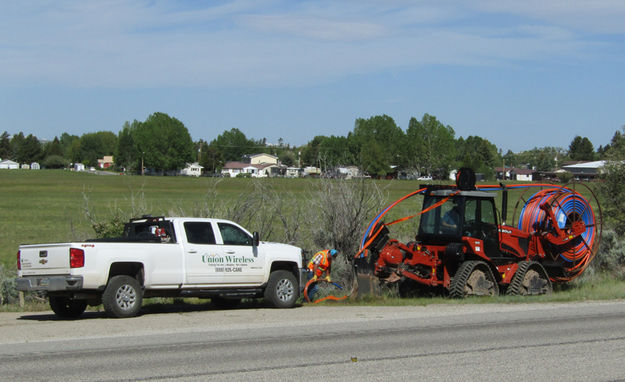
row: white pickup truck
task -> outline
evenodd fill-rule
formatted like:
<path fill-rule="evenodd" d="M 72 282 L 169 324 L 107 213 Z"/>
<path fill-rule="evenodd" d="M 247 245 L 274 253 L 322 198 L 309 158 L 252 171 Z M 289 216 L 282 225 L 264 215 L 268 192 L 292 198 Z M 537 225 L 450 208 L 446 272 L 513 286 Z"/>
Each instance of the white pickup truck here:
<path fill-rule="evenodd" d="M 289 308 L 294 306 L 305 284 L 305 274 L 302 249 L 294 246 L 260 241 L 257 233 L 252 234 L 234 222 L 216 219 L 194 218 L 173 218 L 144 216 L 126 223 L 123 238 L 97 239 L 80 242 L 52 244 L 23 245 L 19 246 L 17 289 L 21 291 L 44 291 L 48 296 L 52 310 L 60 317 L 71 318 L 80 316 L 88 305 L 103 305 L 105 312 L 112 317 L 131 317 L 138 314 L 144 297 L 209 297 L 216 306 L 232 307 L 245 297 L 254 298 L 263 297 L 275 307 Z"/>

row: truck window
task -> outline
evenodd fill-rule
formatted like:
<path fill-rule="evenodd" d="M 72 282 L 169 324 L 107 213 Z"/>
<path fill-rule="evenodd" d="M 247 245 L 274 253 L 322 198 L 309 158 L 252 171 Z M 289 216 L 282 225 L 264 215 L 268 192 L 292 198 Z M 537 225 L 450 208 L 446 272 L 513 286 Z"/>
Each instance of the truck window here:
<path fill-rule="evenodd" d="M 184 225 L 185 230 L 187 239 L 188 242 L 194 244 L 216 244 L 214 233 L 211 224 L 207 222 L 185 222 Z"/>
<path fill-rule="evenodd" d="M 252 239 L 246 232 L 235 226 L 230 224 L 224 223 L 217 223 L 223 240 L 223 244 L 228 245 L 252 245 Z"/>

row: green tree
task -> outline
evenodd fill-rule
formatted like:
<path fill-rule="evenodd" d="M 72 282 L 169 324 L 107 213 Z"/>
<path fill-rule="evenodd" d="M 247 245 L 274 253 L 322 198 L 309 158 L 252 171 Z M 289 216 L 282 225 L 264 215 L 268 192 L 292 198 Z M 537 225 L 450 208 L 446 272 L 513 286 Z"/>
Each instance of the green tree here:
<path fill-rule="evenodd" d="M 605 172 L 603 176 L 603 182 L 599 184 L 599 193 L 602 198 L 601 202 L 603 211 L 608 224 L 614 230 L 621 236 L 625 235 L 625 182 L 622 181 L 625 179 L 625 164 L 620 161 L 608 161 L 604 168 Z"/>
<path fill-rule="evenodd" d="M 44 145 L 44 157 L 47 157 L 53 155 L 62 157 L 63 155 L 63 148 L 58 137 L 54 137 L 53 141 L 49 142 Z"/>
<path fill-rule="evenodd" d="M 63 157 L 67 158 L 73 163 L 80 162 L 81 158 L 80 157 L 81 153 L 80 144 L 80 137 L 66 133 L 61 134 L 60 142 L 63 150 Z"/>
<path fill-rule="evenodd" d="M 61 156 L 60 155 L 56 155 L 52 154 L 54 155 L 47 155 L 42 164 L 44 168 L 49 169 L 53 169 L 64 168 L 68 166 L 69 165 L 69 161 Z"/>
<path fill-rule="evenodd" d="M 105 155 L 113 155 L 117 147 L 117 135 L 111 132 L 105 131 L 99 131 L 101 132 L 83 134 L 80 139 L 80 149 L 81 153 L 80 156 L 84 164 L 91 166 L 97 166 L 98 160 Z"/>
<path fill-rule="evenodd" d="M 625 160 L 625 125 L 621 128 L 623 132 L 617 130 L 613 136 L 611 140 L 610 144 L 606 145 L 603 150 L 603 159 L 620 160 Z"/>
<path fill-rule="evenodd" d="M 469 136 L 465 141 L 462 137 L 458 141 L 458 146 L 460 147 L 458 161 L 460 163 L 460 167 L 470 167 L 477 173 L 481 173 L 488 179 L 492 179 L 494 175 L 494 168 L 500 160 L 496 146 L 487 140 L 477 136 Z"/>
<path fill-rule="evenodd" d="M 361 151 L 362 155 L 361 162 L 361 166 L 364 172 L 365 172 L 372 176 L 383 177 L 387 175 L 391 170 L 388 164 L 387 157 L 385 154 L 384 150 L 378 142 L 374 141 L 368 141 L 363 144 Z"/>
<path fill-rule="evenodd" d="M 292 167 L 296 164 L 297 160 L 296 156 L 294 152 L 290 150 L 283 150 L 279 155 L 278 157 L 280 162 L 284 165 L 288 167 Z"/>
<path fill-rule="evenodd" d="M 24 163 L 21 158 L 19 152 L 25 140 L 25 136 L 24 136 L 23 132 L 19 132 L 19 133 L 12 136 L 10 144 L 11 150 L 11 152 L 10 157 L 15 161 L 20 163 Z"/>
<path fill-rule="evenodd" d="M 508 150 L 505 155 L 504 154 L 502 158 L 503 160 L 502 164 L 505 164 L 506 167 L 518 167 L 519 165 L 518 156 L 510 150 Z"/>
<path fill-rule="evenodd" d="M 625 125 L 622 129 L 623 133 L 616 131 L 610 143 L 605 151 L 607 162 L 604 168 L 604 173 L 602 177 L 603 182 L 599 183 L 599 194 L 601 197 L 601 206 L 608 224 L 620 236 L 625 235 L 625 182 L 622 181 L 625 177 Z"/>
<path fill-rule="evenodd" d="M 517 165 L 538 170 L 539 171 L 553 171 L 556 169 L 557 165 L 562 163 L 568 158 L 565 152 L 562 148 L 556 147 L 544 147 L 540 148 L 536 148 L 518 153 L 516 156 L 517 160 Z"/>
<path fill-rule="evenodd" d="M 142 157 L 146 168 L 150 168 L 156 171 L 165 171 L 178 170 L 184 167 L 185 163 L 190 162 L 194 159 L 193 147 L 193 142 L 187 129 L 182 122 L 164 113 L 157 112 L 149 116 L 145 122 L 138 124 L 133 136 L 138 155 L 136 168 L 141 168 Z"/>
<path fill-rule="evenodd" d="M 390 170 L 390 166 L 402 164 L 405 160 L 405 156 L 402 147 L 405 141 L 405 133 L 397 126 L 392 118 L 386 115 L 382 115 L 364 119 L 360 118 L 356 120 L 354 130 L 348 134 L 349 147 L 353 150 L 352 154 L 354 158 L 359 158 L 361 163 L 361 167 L 371 175 L 378 176 L 385 176 Z"/>
<path fill-rule="evenodd" d="M 455 132 L 451 126 L 445 126 L 433 116 L 425 113 L 420 122 L 414 117 L 410 119 L 409 126 L 406 133 L 407 139 L 407 150 L 409 154 L 409 158 L 408 162 L 409 166 L 417 169 L 422 173 L 430 175 L 434 175 L 440 178 L 446 178 L 454 162 L 456 155 L 456 149 Z"/>
<path fill-rule="evenodd" d="M 0 137 L 0 158 L 4 159 L 11 158 L 11 143 L 9 137 L 8 131 L 4 131 L 2 135 Z"/>
<path fill-rule="evenodd" d="M 321 142 L 326 138 L 323 136 L 315 136 L 311 141 L 300 149 L 302 162 L 303 166 L 319 166 L 319 154 L 321 146 Z"/>
<path fill-rule="evenodd" d="M 38 139 L 34 135 L 30 134 L 28 136 L 16 144 L 16 149 L 17 153 L 16 157 L 16 161 L 20 163 L 30 163 L 41 160 L 42 154 L 42 146 Z"/>
<path fill-rule="evenodd" d="M 137 168 L 138 160 L 140 160 L 140 155 L 134 141 L 134 133 L 140 123 L 135 120 L 131 124 L 126 121 L 118 135 L 117 146 L 115 152 L 115 163 L 120 169 L 122 168 L 129 172 L 134 172 Z"/>
<path fill-rule="evenodd" d="M 209 146 L 213 148 L 217 154 L 216 162 L 219 163 L 217 167 L 221 167 L 225 161 L 241 161 L 244 155 L 253 154 L 259 152 L 258 143 L 247 138 L 243 132 L 236 128 L 232 128 L 232 129 L 225 131 L 212 141 Z"/>
<path fill-rule="evenodd" d="M 591 161 L 595 159 L 595 154 L 593 145 L 589 139 L 585 137 L 576 136 L 571 143 L 569 147 L 569 155 L 572 160 L 581 161 Z"/>

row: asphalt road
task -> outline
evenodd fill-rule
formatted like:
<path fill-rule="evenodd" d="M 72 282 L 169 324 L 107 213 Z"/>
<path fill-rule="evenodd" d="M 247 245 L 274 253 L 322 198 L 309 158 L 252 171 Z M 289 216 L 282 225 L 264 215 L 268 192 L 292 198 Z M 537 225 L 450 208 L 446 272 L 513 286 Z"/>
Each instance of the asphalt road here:
<path fill-rule="evenodd" d="M 50 313 L 0 313 L 0 380 L 124 381 L 171 380 L 177 381 L 298 380 L 351 380 L 498 381 L 514 380 L 551 381 L 608 381 L 625 380 L 625 301 L 565 304 L 467 305 L 435 305 L 423 307 L 373 307 L 309 306 L 286 310 L 279 310 L 254 307 L 234 310 L 209 310 L 150 313 L 131 319 L 107 319 L 100 313 L 87 313 L 83 319 L 71 321 L 58 320 Z"/>

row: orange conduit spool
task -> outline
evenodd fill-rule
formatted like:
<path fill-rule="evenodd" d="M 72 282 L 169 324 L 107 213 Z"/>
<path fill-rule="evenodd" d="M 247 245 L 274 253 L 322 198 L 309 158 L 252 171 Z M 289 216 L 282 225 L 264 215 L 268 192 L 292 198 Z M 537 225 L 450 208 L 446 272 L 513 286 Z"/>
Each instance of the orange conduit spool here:
<path fill-rule="evenodd" d="M 593 209 L 589 202 L 581 195 L 575 191 L 567 188 L 549 188 L 537 192 L 527 201 L 520 214 L 518 224 L 518 228 L 526 232 L 546 231 L 553 230 L 552 223 L 547 217 L 547 213 L 540 205 L 547 206 L 553 214 L 559 229 L 564 230 L 570 228 L 573 222 L 581 220 L 587 229 L 576 239 L 564 246 L 547 246 L 545 250 L 550 250 L 554 260 L 560 262 L 565 273 L 563 277 L 553 277 L 551 281 L 560 282 L 569 281 L 581 274 L 593 258 L 599 244 L 597 229 L 597 223 Z"/>

